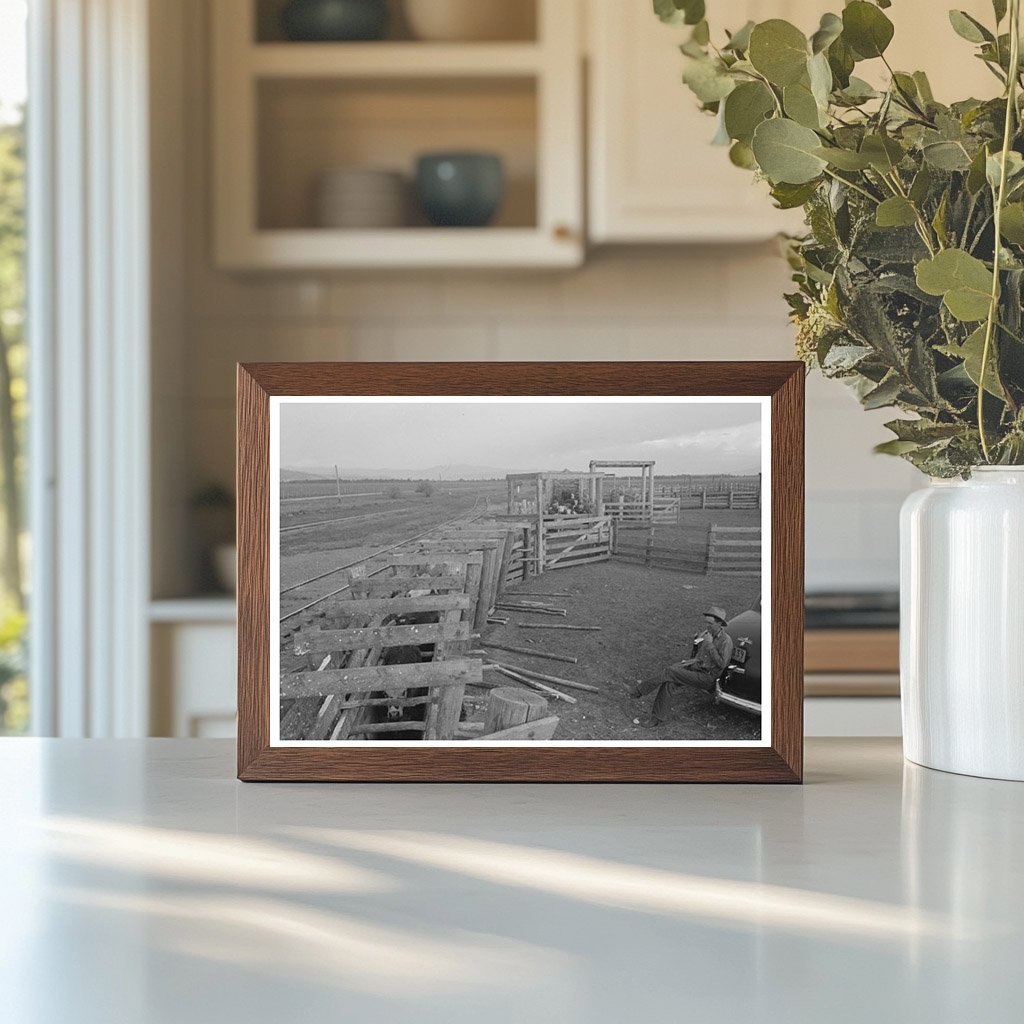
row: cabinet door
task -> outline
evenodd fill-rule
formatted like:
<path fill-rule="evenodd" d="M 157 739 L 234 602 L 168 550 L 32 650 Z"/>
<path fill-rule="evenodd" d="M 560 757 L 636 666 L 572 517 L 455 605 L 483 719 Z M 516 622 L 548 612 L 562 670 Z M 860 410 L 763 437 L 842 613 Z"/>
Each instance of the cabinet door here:
<path fill-rule="evenodd" d="M 799 231 L 803 222 L 799 212 L 777 212 L 767 197 L 767 187 L 730 163 L 725 148 L 709 145 L 716 129 L 714 120 L 701 113 L 681 78 L 684 62 L 677 47 L 687 36 L 687 27 L 662 25 L 653 13 L 650 0 L 586 0 L 590 30 L 590 93 L 589 202 L 590 236 L 593 242 L 700 242 L 766 238 L 780 231 Z M 896 35 L 888 55 L 895 68 L 928 71 L 937 97 L 943 101 L 998 94 L 998 83 L 974 57 L 972 45 L 954 35 L 945 7 L 928 0 L 901 0 L 886 12 L 896 24 Z M 723 28 L 738 29 L 747 19 L 786 18 L 810 35 L 824 10 L 840 11 L 844 3 L 825 0 L 708 0 L 708 14 L 714 38 L 720 38 Z M 993 22 L 990 0 L 967 0 L 957 4 L 987 24 Z M 878 84 L 888 76 L 880 60 L 860 64 L 858 74 Z"/>
<path fill-rule="evenodd" d="M 593 242 L 703 242 L 767 238 L 781 231 L 799 230 L 801 217 L 773 209 L 765 184 L 754 182 L 750 173 L 730 164 L 727 148 L 709 144 L 716 131 L 715 120 L 699 111 L 695 99 L 680 79 L 685 62 L 677 47 L 688 36 L 688 27 L 664 25 L 655 17 L 649 0 L 589 0 L 590 64 L 589 229 Z M 738 0 L 716 4 L 708 3 L 712 32 L 719 38 L 724 28 L 736 29 L 748 20 L 780 16 L 817 25 L 817 16 L 798 18 L 797 6 L 822 10 L 822 1 Z"/>

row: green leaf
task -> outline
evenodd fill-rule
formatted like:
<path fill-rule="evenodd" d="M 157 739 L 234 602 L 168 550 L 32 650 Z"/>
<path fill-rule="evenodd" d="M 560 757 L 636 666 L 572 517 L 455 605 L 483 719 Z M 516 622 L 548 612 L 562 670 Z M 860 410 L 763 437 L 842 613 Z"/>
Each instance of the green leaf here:
<path fill-rule="evenodd" d="M 817 129 L 824 126 L 823 114 L 812 92 L 808 81 L 802 81 L 786 86 L 783 90 L 783 105 L 786 115 L 791 119 L 799 124 L 811 129 Z"/>
<path fill-rule="evenodd" d="M 850 76 L 848 85 L 840 91 L 844 101 L 854 105 L 858 105 L 876 98 L 880 95 L 870 84 L 855 76 Z"/>
<path fill-rule="evenodd" d="M 751 33 L 747 57 L 757 71 L 773 84 L 783 87 L 796 83 L 805 73 L 809 52 L 807 39 L 795 26 L 781 19 L 770 19 L 755 26 Z"/>
<path fill-rule="evenodd" d="M 801 184 L 779 183 L 772 186 L 771 194 L 779 209 L 791 209 L 802 207 L 816 192 L 818 185 L 818 181 L 814 181 Z"/>
<path fill-rule="evenodd" d="M 925 144 L 922 148 L 922 153 L 925 160 L 934 167 L 940 170 L 951 171 L 961 171 L 968 170 L 971 166 L 971 158 L 961 143 L 953 141 L 940 140 Z"/>
<path fill-rule="evenodd" d="M 903 158 L 904 154 L 902 147 L 894 139 L 878 134 L 868 134 L 862 141 L 860 152 L 869 162 L 870 166 L 884 173 L 892 173 Z"/>
<path fill-rule="evenodd" d="M 825 160 L 831 165 L 845 171 L 854 171 L 863 170 L 871 166 L 870 160 L 860 153 L 852 150 L 830 147 L 820 147 L 813 151 L 818 156 Z"/>
<path fill-rule="evenodd" d="M 995 40 L 995 36 L 979 22 L 964 11 L 949 10 L 949 19 L 954 31 L 963 38 L 975 44 L 980 44 L 987 41 L 991 42 Z"/>
<path fill-rule="evenodd" d="M 949 242 L 949 238 L 946 226 L 947 215 L 949 208 L 950 193 L 947 188 L 943 193 L 931 223 L 941 246 L 948 246 Z"/>
<path fill-rule="evenodd" d="M 894 374 L 863 396 L 861 400 L 862 404 L 867 411 L 894 405 L 899 398 L 902 388 L 900 378 Z"/>
<path fill-rule="evenodd" d="M 1001 220 L 1001 235 L 1005 240 L 1017 245 L 1024 246 L 1024 203 L 1012 203 L 1003 208 Z"/>
<path fill-rule="evenodd" d="M 748 170 L 758 170 L 757 163 L 752 150 L 747 143 L 740 141 L 735 141 L 730 149 L 729 156 L 731 163 L 736 166 Z"/>
<path fill-rule="evenodd" d="M 842 36 L 827 49 L 828 60 L 837 88 L 844 89 L 850 85 L 852 72 L 855 66 L 855 55 Z"/>
<path fill-rule="evenodd" d="M 927 164 L 922 164 L 919 170 L 915 176 L 908 194 L 911 201 L 918 206 L 922 205 L 929 194 L 934 181 L 933 173 Z"/>
<path fill-rule="evenodd" d="M 756 23 L 753 21 L 748 21 L 745 25 L 735 32 L 730 35 L 729 41 L 723 49 L 745 54 L 749 47 L 751 33 Z"/>
<path fill-rule="evenodd" d="M 833 77 L 827 58 L 823 53 L 810 58 L 807 63 L 807 69 L 811 92 L 823 116 L 822 125 L 826 124 L 831 92 L 833 87 Z"/>
<path fill-rule="evenodd" d="M 736 86 L 734 79 L 728 74 L 717 60 L 707 59 L 690 59 L 684 71 L 683 81 L 700 100 L 706 104 L 720 101 L 729 95 Z"/>
<path fill-rule="evenodd" d="M 928 444 L 954 437 L 961 433 L 963 428 L 960 424 L 952 423 L 941 423 L 922 418 L 917 420 L 896 420 L 886 423 L 885 427 L 896 435 L 899 440 L 916 442 L 920 444 Z"/>
<path fill-rule="evenodd" d="M 915 268 L 917 284 L 920 289 L 930 295 L 942 296 L 947 307 L 954 317 L 964 322 L 973 322 L 988 317 L 991 298 L 992 273 L 982 261 L 959 249 L 946 249 L 930 259 L 922 260 Z"/>
<path fill-rule="evenodd" d="M 875 445 L 873 449 L 874 453 L 899 456 L 917 450 L 920 446 L 918 442 L 906 440 L 892 440 Z"/>
<path fill-rule="evenodd" d="M 981 325 L 959 346 L 941 346 L 937 349 L 944 354 L 963 361 L 963 369 L 976 387 L 980 385 L 986 327 Z M 985 373 L 985 391 L 998 398 L 1005 400 L 1006 395 L 997 373 L 995 343 L 990 344 L 989 358 Z"/>
<path fill-rule="evenodd" d="M 966 187 L 970 195 L 975 196 L 986 185 L 986 167 L 988 155 L 987 147 L 982 147 L 971 160 L 966 181 Z"/>
<path fill-rule="evenodd" d="M 1024 157 L 1012 150 L 1007 154 L 1006 165 L 1006 176 L 1008 191 L 1013 191 L 1017 182 L 1024 173 Z M 993 191 L 998 189 L 1003 166 L 1003 152 L 997 152 L 988 157 L 986 164 L 986 177 Z"/>
<path fill-rule="evenodd" d="M 839 38 L 843 30 L 843 23 L 841 18 L 831 12 L 821 15 L 819 30 L 811 36 L 811 43 L 812 53 L 816 55 L 828 49 L 835 40 Z"/>
<path fill-rule="evenodd" d="M 925 72 L 921 71 L 913 72 L 912 77 L 917 88 L 918 94 L 926 104 L 934 103 L 934 95 L 928 78 Z"/>
<path fill-rule="evenodd" d="M 894 35 L 894 25 L 879 8 L 865 0 L 853 0 L 843 10 L 843 38 L 853 51 L 862 59 L 878 58 L 885 52 Z"/>
<path fill-rule="evenodd" d="M 997 25 L 1006 17 L 1007 11 L 1007 0 L 993 0 L 993 7 Z"/>
<path fill-rule="evenodd" d="M 705 0 L 653 0 L 654 13 L 665 23 L 695 25 L 705 17 Z"/>
<path fill-rule="evenodd" d="M 692 41 L 701 46 L 707 46 L 710 41 L 710 30 L 709 25 L 706 19 L 701 19 L 694 27 L 691 37 Z"/>
<path fill-rule="evenodd" d="M 750 145 L 755 128 L 775 111 L 775 99 L 769 88 L 761 82 L 747 82 L 739 84 L 725 101 L 725 126 L 731 138 Z"/>
<path fill-rule="evenodd" d="M 910 200 L 897 196 L 885 200 L 876 208 L 875 219 L 876 225 L 881 228 L 911 226 L 917 222 L 917 215 L 914 207 Z"/>
<path fill-rule="evenodd" d="M 752 148 L 761 171 L 773 183 L 803 184 L 819 178 L 826 165 L 825 161 L 815 153 L 821 142 L 815 132 L 787 119 L 778 118 L 762 122 L 753 133 Z"/>

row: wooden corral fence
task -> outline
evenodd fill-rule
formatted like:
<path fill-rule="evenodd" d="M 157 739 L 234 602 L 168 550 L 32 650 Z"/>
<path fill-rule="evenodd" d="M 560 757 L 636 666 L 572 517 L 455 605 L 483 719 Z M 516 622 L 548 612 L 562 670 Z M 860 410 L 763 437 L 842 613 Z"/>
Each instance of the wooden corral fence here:
<path fill-rule="evenodd" d="M 656 568 L 701 575 L 707 573 L 707 545 L 678 548 L 656 545 L 654 527 L 632 527 L 616 524 L 613 556 L 624 561 L 643 564 L 647 568 Z"/>
<path fill-rule="evenodd" d="M 683 496 L 678 499 L 680 508 L 685 509 L 745 509 L 756 510 L 760 508 L 760 492 L 738 491 L 730 489 L 722 492 L 711 492 L 703 490 Z"/>
<path fill-rule="evenodd" d="M 655 498 L 648 505 L 636 500 L 628 500 L 623 496 L 616 501 L 605 502 L 603 508 L 604 514 L 620 522 L 631 523 L 651 523 L 665 525 L 676 525 L 679 520 L 680 502 L 678 498 Z"/>
<path fill-rule="evenodd" d="M 712 524 L 709 528 L 705 545 L 699 548 L 694 545 L 682 548 L 658 545 L 654 527 L 632 526 L 617 523 L 614 533 L 613 555 L 617 558 L 642 564 L 648 568 L 661 568 L 693 574 L 722 573 L 736 575 L 761 575 L 761 531 L 759 527 L 750 528 L 722 527 Z"/>
<path fill-rule="evenodd" d="M 662 497 L 678 497 L 682 510 L 705 509 L 759 509 L 761 499 L 761 479 L 759 475 L 741 476 L 703 475 L 699 476 L 688 476 L 664 481 L 657 492 Z"/>
<path fill-rule="evenodd" d="M 761 572 L 761 527 L 721 527 L 713 524 L 709 532 L 708 547 L 708 572 L 713 573 L 750 576 L 759 576 Z"/>
<path fill-rule="evenodd" d="M 608 516 L 543 516 L 543 531 L 540 555 L 543 571 L 561 568 L 567 568 L 610 559 L 612 551 L 613 520 Z"/>
<path fill-rule="evenodd" d="M 398 733 L 425 739 L 450 739 L 455 735 L 467 684 L 483 682 L 480 661 L 465 657 L 473 638 L 474 621 L 480 601 L 484 554 L 447 550 L 389 554 L 385 562 L 364 564 L 346 592 L 317 625 L 304 625 L 292 637 L 295 658 L 306 663 L 282 674 L 280 736 L 284 740 L 372 738 Z"/>
<path fill-rule="evenodd" d="M 393 551 L 352 566 L 347 573 L 348 585 L 287 636 L 289 649 L 282 652 L 280 737 L 284 740 L 329 740 L 389 738 L 439 740 L 465 738 L 459 725 L 467 686 L 484 687 L 482 661 L 467 655 L 506 588 L 538 573 L 536 523 L 503 516 L 447 525 L 423 537 L 398 545 Z M 505 735 L 503 728 L 495 738 L 548 738 L 557 724 L 557 717 L 534 724 L 520 736 Z M 556 554 L 575 555 L 559 535 Z M 585 537 L 578 528 L 581 552 L 590 552 Z"/>

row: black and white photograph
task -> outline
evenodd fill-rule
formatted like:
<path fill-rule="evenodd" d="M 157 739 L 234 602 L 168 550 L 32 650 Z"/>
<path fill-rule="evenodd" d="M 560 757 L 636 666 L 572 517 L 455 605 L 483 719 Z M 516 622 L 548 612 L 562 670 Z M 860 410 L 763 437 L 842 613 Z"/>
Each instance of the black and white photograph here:
<path fill-rule="evenodd" d="M 770 683 L 767 569 L 769 407 L 761 398 L 288 398 L 274 398 L 271 408 L 271 613 L 280 633 L 271 663 L 275 745 L 471 743 L 762 745 L 770 739 Z"/>

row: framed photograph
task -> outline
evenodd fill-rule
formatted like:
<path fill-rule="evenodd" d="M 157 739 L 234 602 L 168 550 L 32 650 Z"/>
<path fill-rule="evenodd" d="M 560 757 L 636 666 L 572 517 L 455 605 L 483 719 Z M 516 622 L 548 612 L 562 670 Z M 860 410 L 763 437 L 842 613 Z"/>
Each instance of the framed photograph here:
<path fill-rule="evenodd" d="M 803 365 L 797 362 L 249 364 L 238 368 L 238 771 L 240 780 L 380 781 L 799 782 L 802 776 L 803 513 Z"/>

